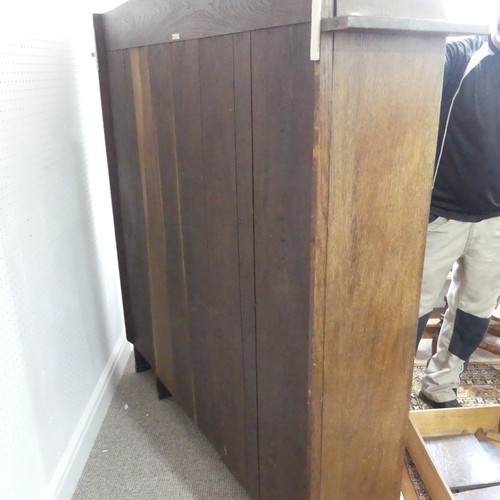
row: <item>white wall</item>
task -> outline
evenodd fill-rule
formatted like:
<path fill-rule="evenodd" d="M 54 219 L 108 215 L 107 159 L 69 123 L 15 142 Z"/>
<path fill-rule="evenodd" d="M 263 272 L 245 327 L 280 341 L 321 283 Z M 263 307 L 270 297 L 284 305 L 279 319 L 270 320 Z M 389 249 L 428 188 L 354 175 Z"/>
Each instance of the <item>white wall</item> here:
<path fill-rule="evenodd" d="M 100 104 L 91 14 L 73 3 L 64 7 L 64 2 L 49 1 L 18 6 L 3 5 L 0 21 L 0 499 L 29 500 L 70 498 L 130 349 L 125 340 Z"/>

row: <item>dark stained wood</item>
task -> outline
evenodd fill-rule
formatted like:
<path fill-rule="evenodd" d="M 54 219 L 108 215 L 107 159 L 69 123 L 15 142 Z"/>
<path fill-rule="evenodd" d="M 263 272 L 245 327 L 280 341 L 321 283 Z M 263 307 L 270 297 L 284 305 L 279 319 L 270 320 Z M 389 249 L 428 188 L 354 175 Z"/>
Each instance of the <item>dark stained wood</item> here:
<path fill-rule="evenodd" d="M 198 41 L 189 41 L 172 45 L 172 72 L 175 107 L 175 126 L 180 209 L 182 216 L 182 233 L 191 347 L 191 355 L 193 371 L 195 422 L 212 442 L 220 442 L 218 416 L 213 396 L 215 383 L 214 378 L 211 341 L 212 334 L 211 301 L 205 195 L 205 175 L 202 157 L 202 140 Z"/>
<path fill-rule="evenodd" d="M 444 38 L 414 35 L 335 33 L 333 81 L 334 103 L 322 103 L 332 110 L 332 129 L 328 229 L 326 300 L 325 307 L 322 443 L 322 498 L 399 498 L 405 429 L 407 419 L 422 266 L 438 120 L 444 51 Z M 421 74 L 433 84 L 421 85 Z"/>
<path fill-rule="evenodd" d="M 203 166 L 205 170 L 205 192 L 211 298 L 211 319 L 212 323 L 211 342 L 213 361 L 214 385 L 212 395 L 219 428 L 219 439 L 215 444 L 224 460 L 237 477 L 246 477 L 244 372 L 241 321 L 239 265 L 237 191 L 235 156 L 234 73 L 233 36 L 207 38 L 199 42 L 202 122 Z"/>
<path fill-rule="evenodd" d="M 133 91 L 129 57 L 123 51 L 107 52 L 112 112 L 114 140 L 117 168 L 113 171 L 114 163 L 110 162 L 110 180 L 113 199 L 119 203 L 119 208 L 114 205 L 114 216 L 121 218 L 121 229 L 115 225 L 117 232 L 118 254 L 126 270 L 121 269 L 121 281 L 128 283 L 128 293 L 124 293 L 123 297 L 127 320 L 127 338 L 153 368 L 155 366 L 149 292 L 147 254 L 146 231 L 138 154 Z"/>
<path fill-rule="evenodd" d="M 148 362 L 134 346 L 134 357 L 135 369 L 136 373 L 140 373 L 151 369 L 152 368 L 150 364 Z"/>
<path fill-rule="evenodd" d="M 153 330 L 159 379 L 205 434 L 253 498 L 299 500 L 318 498 L 398 498 L 420 282 L 439 105 L 444 36 L 348 32 L 322 33 L 320 63 L 309 61 L 311 2 L 266 0 L 163 0 L 133 0 L 104 16 L 108 48 L 115 159 L 109 147 L 113 191 L 120 194 L 113 208 L 122 219 L 116 230 L 123 232 L 121 275 L 128 282 L 130 338 L 141 355 Z M 323 17 L 355 14 L 396 18 L 446 19 L 440 2 L 419 2 L 323 0 Z M 152 45 L 123 52 L 118 48 Z M 148 360 L 155 360 L 150 342 Z M 181 41 L 169 43 L 177 32 Z"/>
<path fill-rule="evenodd" d="M 200 0 L 132 0 L 103 15 L 106 33 L 106 41 L 108 50 L 120 49 L 171 42 L 178 39 L 185 40 L 235 33 L 272 27 L 306 22 L 310 20 L 311 10 L 310 1 L 300 0 L 240 0 L 218 0 L 214 1 Z"/>
<path fill-rule="evenodd" d="M 103 123 L 104 127 L 105 143 L 109 175 L 117 251 L 120 276 L 120 280 L 126 332 L 129 340 L 136 336 L 135 328 L 131 306 L 130 283 L 127 268 L 126 252 L 120 198 L 118 163 L 114 137 L 113 119 L 111 107 L 111 97 L 107 57 L 105 45 L 105 34 L 102 16 L 94 13 L 93 19 L 96 47 L 96 54 L 98 65 L 98 71 Z"/>
<path fill-rule="evenodd" d="M 166 266 L 166 248 L 163 203 L 161 188 L 161 177 L 158 154 L 158 142 L 153 115 L 153 105 L 151 96 L 150 77 L 147 53 L 147 48 L 130 49 L 130 54 L 136 121 L 139 160 L 146 226 L 146 234 L 149 286 L 151 305 L 151 316 L 153 328 L 153 341 L 156 364 L 156 375 L 174 397 L 178 392 L 175 378 L 171 320 L 168 301 Z"/>
<path fill-rule="evenodd" d="M 167 291 L 171 332 L 172 352 L 173 359 L 164 361 L 173 363 L 176 393 L 176 399 L 189 416 L 194 420 L 194 399 L 190 337 L 189 328 L 187 297 L 184 263 L 184 249 L 181 229 L 182 223 L 182 216 L 180 208 L 179 177 L 176 149 L 175 112 L 173 91 L 171 47 L 167 45 L 149 46 L 147 50 L 151 90 L 151 101 L 155 133 L 157 138 L 158 166 L 160 171 L 165 243 L 165 280 Z"/>
<path fill-rule="evenodd" d="M 254 499 L 259 497 L 258 457 L 257 382 L 256 349 L 255 341 L 256 331 L 255 317 L 254 232 L 253 185 L 252 120 L 251 77 L 251 46 L 249 33 L 234 34 L 234 83 L 236 170 L 236 183 L 238 222 L 238 239 L 241 318 L 241 331 L 243 346 L 243 360 L 244 378 L 246 453 L 247 466 L 246 477 L 246 489 Z"/>
<path fill-rule="evenodd" d="M 311 227 L 311 176 L 313 133 L 314 66 L 309 59 L 310 29 L 307 25 L 252 32 L 252 71 L 253 113 L 256 287 L 257 321 L 257 360 L 261 499 L 287 498 L 301 500 L 308 497 L 307 456 L 308 343 L 309 321 L 309 270 Z"/>

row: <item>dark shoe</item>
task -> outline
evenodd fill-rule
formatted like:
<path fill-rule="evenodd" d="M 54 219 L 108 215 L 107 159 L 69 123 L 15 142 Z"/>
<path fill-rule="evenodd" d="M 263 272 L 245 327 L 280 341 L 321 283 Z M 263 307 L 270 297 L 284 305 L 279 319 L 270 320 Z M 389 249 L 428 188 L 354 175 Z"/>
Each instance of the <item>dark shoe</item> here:
<path fill-rule="evenodd" d="M 462 407 L 462 406 L 458 401 L 457 399 L 451 400 L 452 401 L 441 402 L 437 402 L 432 400 L 426 396 L 425 395 L 421 390 L 418 395 L 419 398 L 426 404 L 430 407 L 434 409 L 449 408 L 455 408 Z"/>

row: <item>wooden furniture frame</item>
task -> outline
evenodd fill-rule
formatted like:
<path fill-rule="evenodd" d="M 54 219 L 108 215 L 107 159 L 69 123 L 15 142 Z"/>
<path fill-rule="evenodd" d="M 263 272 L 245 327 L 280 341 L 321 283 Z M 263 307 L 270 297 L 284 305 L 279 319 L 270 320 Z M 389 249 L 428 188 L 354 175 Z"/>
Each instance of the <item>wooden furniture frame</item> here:
<path fill-rule="evenodd" d="M 500 405 L 493 405 L 473 408 L 455 408 L 438 410 L 416 411 L 410 412 L 407 440 L 407 448 L 418 469 L 427 490 L 431 497 L 441 500 L 453 500 L 454 496 L 431 458 L 425 445 L 424 438 L 465 434 L 473 434 L 481 428 L 485 433 L 489 431 L 500 432 Z"/>
<path fill-rule="evenodd" d="M 95 19 L 103 108 L 127 333 L 139 357 L 154 367 L 158 379 L 215 446 L 226 464 L 253 498 L 299 500 L 312 499 L 397 498 L 399 494 L 422 264 L 438 123 L 445 37 L 449 32 L 474 30 L 447 23 L 443 2 L 380 0 L 288 0 L 133 0 Z"/>

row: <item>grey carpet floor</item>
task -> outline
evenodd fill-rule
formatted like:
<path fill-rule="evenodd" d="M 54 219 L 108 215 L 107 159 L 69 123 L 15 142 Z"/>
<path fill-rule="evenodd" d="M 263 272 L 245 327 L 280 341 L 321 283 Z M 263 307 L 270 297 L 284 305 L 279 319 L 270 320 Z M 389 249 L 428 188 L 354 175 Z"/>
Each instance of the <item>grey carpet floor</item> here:
<path fill-rule="evenodd" d="M 232 476 L 214 449 L 183 412 L 172 400 L 158 400 L 155 379 L 152 371 L 135 374 L 132 355 L 112 401 L 72 500 L 165 500 L 249 500 L 249 497 Z"/>

